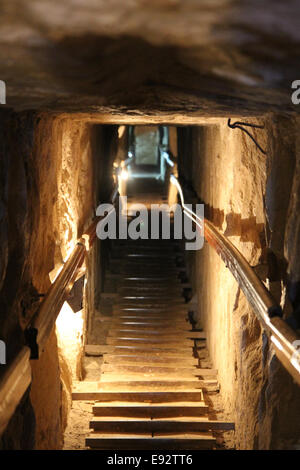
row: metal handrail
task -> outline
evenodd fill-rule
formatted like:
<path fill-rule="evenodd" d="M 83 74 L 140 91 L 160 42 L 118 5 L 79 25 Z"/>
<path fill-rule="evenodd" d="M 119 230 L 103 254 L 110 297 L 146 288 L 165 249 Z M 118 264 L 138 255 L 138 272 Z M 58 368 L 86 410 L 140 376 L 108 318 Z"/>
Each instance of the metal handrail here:
<path fill-rule="evenodd" d="M 295 345 L 299 344 L 299 337 L 295 331 L 289 327 L 287 323 L 281 318 L 282 314 L 282 310 L 245 258 L 233 244 L 222 234 L 205 218 L 201 218 L 194 212 L 186 206 L 181 186 L 177 178 L 172 174 L 170 178 L 171 183 L 175 185 L 178 191 L 183 209 L 184 214 L 190 218 L 202 232 L 206 240 L 215 250 L 232 273 L 253 309 L 254 312 L 270 338 L 275 350 L 275 352 L 279 360 L 292 376 L 295 381 L 300 385 L 300 352 Z"/>
<path fill-rule="evenodd" d="M 30 363 L 30 359 L 38 359 L 40 353 L 44 348 L 48 338 L 54 326 L 57 317 L 76 279 L 78 272 L 82 266 L 86 254 L 96 238 L 96 230 L 98 223 L 107 216 L 95 218 L 76 245 L 63 267 L 44 298 L 38 310 L 31 320 L 28 326 L 24 332 L 27 345 L 23 346 L 17 355 L 7 367 L 3 375 L 0 379 L 0 437 L 5 430 L 19 403 L 30 384 L 32 379 Z M 110 200 L 114 206 L 115 200 L 118 193 L 118 186 L 115 187 Z"/>

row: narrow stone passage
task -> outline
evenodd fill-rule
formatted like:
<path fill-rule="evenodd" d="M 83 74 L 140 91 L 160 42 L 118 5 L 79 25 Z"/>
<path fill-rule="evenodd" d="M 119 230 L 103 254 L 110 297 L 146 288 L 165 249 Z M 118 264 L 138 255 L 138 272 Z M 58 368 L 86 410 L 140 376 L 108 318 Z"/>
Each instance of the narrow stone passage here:
<path fill-rule="evenodd" d="M 97 318 L 104 323 L 108 322 L 106 345 L 86 345 L 86 352 L 93 355 L 103 355 L 100 381 L 90 382 L 79 382 L 73 393 L 73 400 L 94 400 L 93 417 L 90 421 L 91 432 L 86 439 L 86 447 L 104 449 L 209 449 L 216 448 L 215 431 L 234 429 L 235 424 L 215 419 L 209 405 L 209 395 L 218 391 L 217 371 L 208 367 L 205 352 L 205 332 L 195 327 L 186 294 L 190 287 L 186 278 L 184 246 L 181 240 L 155 240 L 115 240 L 111 245 L 109 268 L 106 273 L 106 278 L 114 280 L 116 292 L 110 292 L 114 300 L 111 316 Z"/>

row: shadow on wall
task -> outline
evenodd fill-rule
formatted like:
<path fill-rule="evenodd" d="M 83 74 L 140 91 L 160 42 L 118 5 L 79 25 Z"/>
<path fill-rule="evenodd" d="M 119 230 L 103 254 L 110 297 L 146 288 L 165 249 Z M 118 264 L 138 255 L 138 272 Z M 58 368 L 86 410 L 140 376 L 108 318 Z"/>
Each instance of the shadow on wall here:
<path fill-rule="evenodd" d="M 246 218 L 242 218 L 241 214 L 232 212 L 224 215 L 224 211 L 205 204 L 205 217 L 215 225 L 221 231 L 225 221 L 226 225 L 224 233 L 226 237 L 236 236 L 240 237 L 241 242 L 252 242 L 256 248 L 266 248 L 266 242 L 264 228 L 264 223 L 256 223 L 256 217 L 254 216 Z"/>

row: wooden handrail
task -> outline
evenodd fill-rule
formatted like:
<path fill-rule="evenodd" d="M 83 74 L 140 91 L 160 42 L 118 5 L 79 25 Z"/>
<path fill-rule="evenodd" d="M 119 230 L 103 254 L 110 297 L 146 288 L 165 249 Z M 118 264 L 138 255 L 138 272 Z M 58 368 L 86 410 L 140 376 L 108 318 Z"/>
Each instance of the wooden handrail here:
<path fill-rule="evenodd" d="M 221 258 L 233 275 L 253 309 L 262 326 L 268 334 L 279 360 L 288 371 L 296 382 L 300 385 L 300 352 L 296 345 L 300 338 L 294 330 L 281 318 L 282 314 L 282 310 L 245 258 L 233 244 L 222 234 L 205 218 L 201 219 L 189 208 L 185 205 L 183 193 L 180 183 L 174 175 L 171 175 L 170 181 L 177 187 L 184 213 L 194 221 L 197 227 L 202 229 L 205 239 Z"/>
<path fill-rule="evenodd" d="M 39 351 L 42 351 L 53 328 L 57 317 L 75 281 L 78 269 L 83 265 L 86 252 L 86 248 L 83 240 L 78 242 L 57 278 L 50 288 L 47 294 L 29 328 L 32 328 L 37 331 L 37 336 L 36 341 Z"/>
<path fill-rule="evenodd" d="M 31 351 L 27 346 L 24 346 L 17 355 L 5 372 L 1 379 L 0 386 L 0 436 L 2 435 L 23 396 L 31 382 L 31 369 L 29 360 Z"/>

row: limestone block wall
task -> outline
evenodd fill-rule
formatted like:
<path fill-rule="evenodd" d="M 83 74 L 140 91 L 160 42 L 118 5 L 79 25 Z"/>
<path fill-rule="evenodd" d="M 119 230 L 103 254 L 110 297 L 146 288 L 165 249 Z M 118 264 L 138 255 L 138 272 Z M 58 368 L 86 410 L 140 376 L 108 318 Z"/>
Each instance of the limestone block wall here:
<path fill-rule="evenodd" d="M 287 271 L 291 271 L 293 266 L 300 265 L 295 240 L 299 236 L 292 229 L 297 223 L 297 175 L 294 171 L 296 153 L 294 121 L 278 116 L 267 116 L 246 121 L 265 125 L 265 129 L 253 131 L 262 148 L 267 149 L 267 156 L 261 153 L 250 139 L 238 129 L 230 130 L 225 119 L 211 126 L 194 127 L 189 129 L 189 143 L 186 148 L 192 155 L 184 169 L 185 176 L 196 190 L 199 198 L 205 202 L 205 214 L 230 240 L 241 252 L 252 266 L 260 265 L 261 275 L 289 316 L 290 308 L 286 287 L 288 282 Z M 198 294 L 199 308 L 198 319 L 207 332 L 209 349 L 214 365 L 218 370 L 222 396 L 228 417 L 236 421 L 236 446 L 240 449 L 296 448 L 299 444 L 296 437 L 300 432 L 300 390 L 277 360 L 265 334 L 234 279 L 214 250 L 205 243 L 204 248 L 193 255 L 191 265 L 194 290 Z M 184 140 L 181 135 L 181 147 L 184 151 Z M 284 240 L 287 248 L 284 253 Z M 278 184 L 274 188 L 274 179 Z M 273 178 L 274 171 L 278 175 Z"/>
<path fill-rule="evenodd" d="M 60 267 L 93 215 L 93 150 L 91 146 L 93 127 L 71 116 L 30 113 L 6 113 L 2 113 L 1 177 L 3 181 L 1 203 L 1 289 L 0 296 L 1 308 L 0 337 L 6 341 L 9 360 L 24 341 L 22 331 L 39 304 L 37 295 L 47 292 L 51 284 L 49 275 Z M 19 448 L 58 449 L 62 446 L 64 429 L 70 404 L 71 385 L 81 353 L 82 339 L 78 330 L 74 329 L 76 337 L 70 339 L 73 346 L 72 354 L 67 352 L 64 335 L 54 330 L 39 361 L 31 361 L 33 377 L 30 394 L 25 397 L 23 407 L 18 410 L 0 441 L 3 448 Z M 22 431 L 26 419 L 26 434 Z M 31 409 L 30 420 L 26 417 Z"/>

